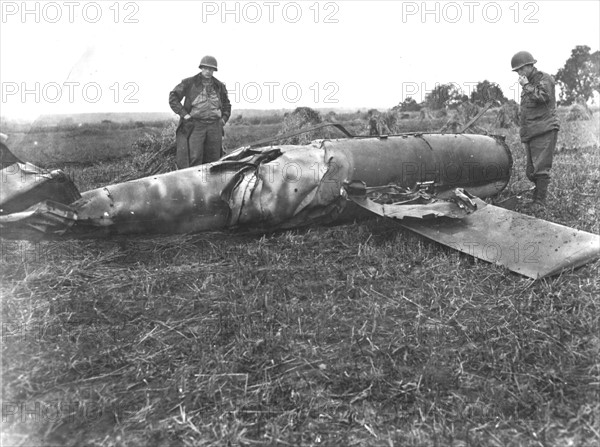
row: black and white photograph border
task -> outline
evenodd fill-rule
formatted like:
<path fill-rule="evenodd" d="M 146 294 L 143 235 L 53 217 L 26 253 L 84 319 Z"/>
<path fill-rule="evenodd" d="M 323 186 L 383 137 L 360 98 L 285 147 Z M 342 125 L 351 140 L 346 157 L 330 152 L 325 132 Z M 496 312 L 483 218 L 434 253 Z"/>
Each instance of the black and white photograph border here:
<path fill-rule="evenodd" d="M 600 1 L 4 1 L 0 3 L 0 261 L 2 421 L 0 439 L 2 446 L 444 446 L 596 446 L 600 441 L 600 284 L 600 193 Z"/>

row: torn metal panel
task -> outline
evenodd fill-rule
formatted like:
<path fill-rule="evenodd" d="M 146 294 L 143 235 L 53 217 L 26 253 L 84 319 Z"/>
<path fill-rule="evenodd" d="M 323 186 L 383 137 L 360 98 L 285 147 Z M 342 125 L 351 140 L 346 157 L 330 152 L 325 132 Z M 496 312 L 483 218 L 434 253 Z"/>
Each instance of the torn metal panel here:
<path fill-rule="evenodd" d="M 33 205 L 46 200 L 50 200 L 64 204 L 69 204 L 80 198 L 79 192 L 73 183 L 63 171 L 59 170 L 48 171 L 29 163 L 14 162 L 10 164 L 2 166 L 0 185 L 0 215 L 22 211 Z M 11 152 L 7 150 L 5 155 L 9 160 Z"/>
<path fill-rule="evenodd" d="M 15 156 L 8 148 L 5 144 L 8 138 L 5 134 L 0 133 L 0 158 L 1 168 L 3 169 L 15 163 L 22 163 L 22 161 Z"/>
<path fill-rule="evenodd" d="M 307 146 L 281 146 L 281 156 L 267 162 L 259 164 L 255 170 L 245 172 L 239 188 L 232 190 L 227 198 L 232 210 L 229 227 L 241 227 L 259 230 L 294 228 L 309 225 L 328 223 L 334 221 L 345 207 L 347 203 L 343 198 L 340 191 L 343 180 L 348 174 L 347 163 L 340 160 L 335 170 L 331 170 L 331 160 L 327 160 L 321 141 Z"/>
<path fill-rule="evenodd" d="M 458 219 L 462 218 L 488 205 L 461 188 L 457 188 L 445 199 L 441 199 L 427 192 L 427 188 L 422 188 L 411 190 L 393 185 L 389 185 L 382 187 L 367 187 L 363 182 L 355 182 L 343 186 L 348 199 L 371 212 L 380 216 L 397 219 L 411 218 L 426 219 L 441 217 L 448 217 Z M 428 187 L 433 186 L 432 182 L 426 182 L 431 183 Z"/>
<path fill-rule="evenodd" d="M 418 221 L 402 220 L 401 225 L 421 235 L 457 250 L 475 257 L 504 267 L 533 279 L 537 279 L 557 274 L 567 269 L 576 268 L 600 256 L 600 236 L 539 219 L 488 204 L 487 207 L 460 220 L 443 219 L 432 221 Z"/>
<path fill-rule="evenodd" d="M 47 200 L 38 203 L 24 210 L 6 215 L 0 215 L 0 228 L 2 228 L 2 237 L 13 239 L 25 239 L 38 240 L 44 238 L 51 238 L 57 236 L 62 236 L 77 220 L 77 215 L 70 206 Z M 10 225 L 16 223 L 19 225 Z"/>

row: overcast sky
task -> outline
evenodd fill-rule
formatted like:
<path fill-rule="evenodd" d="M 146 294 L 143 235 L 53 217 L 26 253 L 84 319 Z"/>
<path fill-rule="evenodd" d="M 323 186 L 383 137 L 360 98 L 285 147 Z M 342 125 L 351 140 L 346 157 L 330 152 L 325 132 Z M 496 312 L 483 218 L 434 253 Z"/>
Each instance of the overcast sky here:
<path fill-rule="evenodd" d="M 594 52 L 600 47 L 599 1 L 497 1 L 418 2 L 334 1 L 181 2 L 167 1 L 111 1 L 33 2 L 1 1 L 0 42 L 0 81 L 2 85 L 2 116 L 32 118 L 48 113 L 115 112 L 170 112 L 167 93 L 183 78 L 197 74 L 200 58 L 207 53 L 218 58 L 219 69 L 215 76 L 227 84 L 233 108 L 360 107 L 387 109 L 411 95 L 419 102 L 438 83 L 456 83 L 467 95 L 477 82 L 486 79 L 499 84 L 508 98 L 518 99 L 516 76 L 510 69 L 510 60 L 515 51 L 529 50 L 538 61 L 537 67 L 552 74 L 562 67 L 576 45 L 589 45 Z"/>

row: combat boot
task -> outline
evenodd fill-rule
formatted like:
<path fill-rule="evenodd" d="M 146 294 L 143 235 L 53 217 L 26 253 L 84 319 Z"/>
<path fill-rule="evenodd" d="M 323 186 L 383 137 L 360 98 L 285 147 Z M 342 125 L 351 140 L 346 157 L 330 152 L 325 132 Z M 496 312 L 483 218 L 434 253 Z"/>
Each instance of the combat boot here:
<path fill-rule="evenodd" d="M 545 208 L 548 188 L 550 182 L 550 178 L 546 177 L 542 177 L 537 179 L 536 180 L 536 187 L 534 191 L 533 198 L 531 205 L 531 210 L 539 210 Z"/>

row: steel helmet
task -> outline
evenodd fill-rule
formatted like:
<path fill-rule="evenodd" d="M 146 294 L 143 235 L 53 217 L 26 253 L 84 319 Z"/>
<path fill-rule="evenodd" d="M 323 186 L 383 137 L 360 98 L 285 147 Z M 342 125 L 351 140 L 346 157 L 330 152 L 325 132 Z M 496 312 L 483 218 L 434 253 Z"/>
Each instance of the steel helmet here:
<path fill-rule="evenodd" d="M 207 67 L 212 68 L 216 71 L 218 71 L 217 66 L 217 61 L 215 57 L 208 55 L 207 55 L 202 58 L 200 63 L 199 68 L 202 68 L 203 66 Z"/>
<path fill-rule="evenodd" d="M 530 64 L 534 64 L 538 61 L 533 58 L 532 54 L 526 51 L 520 51 L 513 56 L 511 60 L 512 71 L 515 71 L 524 66 Z"/>

